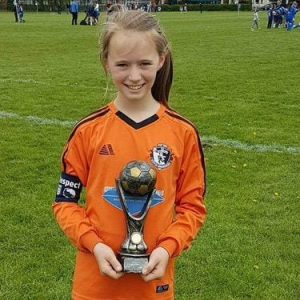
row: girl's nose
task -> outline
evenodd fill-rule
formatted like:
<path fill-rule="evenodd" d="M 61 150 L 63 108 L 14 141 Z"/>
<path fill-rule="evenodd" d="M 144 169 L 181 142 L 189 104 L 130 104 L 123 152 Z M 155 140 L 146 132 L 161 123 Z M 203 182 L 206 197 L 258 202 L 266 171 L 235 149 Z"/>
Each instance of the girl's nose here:
<path fill-rule="evenodd" d="M 130 69 L 129 78 L 132 81 L 139 81 L 141 78 L 141 74 L 139 68 L 135 66 L 134 66 Z"/>

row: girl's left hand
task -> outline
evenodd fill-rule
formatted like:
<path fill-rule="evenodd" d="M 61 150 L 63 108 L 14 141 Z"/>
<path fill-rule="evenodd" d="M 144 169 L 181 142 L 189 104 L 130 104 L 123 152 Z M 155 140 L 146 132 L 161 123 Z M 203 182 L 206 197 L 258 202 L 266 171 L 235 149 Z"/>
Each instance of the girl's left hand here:
<path fill-rule="evenodd" d="M 156 279 L 160 279 L 164 276 L 168 263 L 169 259 L 169 255 L 167 251 L 163 248 L 161 247 L 157 247 L 159 248 L 154 249 L 150 256 L 149 262 L 148 263 L 144 268 L 142 271 L 142 278 L 147 282 Z"/>

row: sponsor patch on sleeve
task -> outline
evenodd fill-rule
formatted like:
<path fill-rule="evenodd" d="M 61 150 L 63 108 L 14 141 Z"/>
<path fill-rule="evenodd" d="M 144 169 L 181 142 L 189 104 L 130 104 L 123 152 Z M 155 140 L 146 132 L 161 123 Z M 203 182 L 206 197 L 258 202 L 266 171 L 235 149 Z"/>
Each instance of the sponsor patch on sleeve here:
<path fill-rule="evenodd" d="M 80 196 L 82 188 L 82 184 L 79 178 L 75 176 L 69 175 L 65 173 L 61 173 L 61 177 L 60 178 L 56 196 L 55 201 L 56 202 L 71 202 L 78 203 Z"/>
<path fill-rule="evenodd" d="M 169 284 L 164 284 L 166 285 L 161 285 L 156 287 L 156 293 L 160 293 L 167 292 L 169 289 Z"/>

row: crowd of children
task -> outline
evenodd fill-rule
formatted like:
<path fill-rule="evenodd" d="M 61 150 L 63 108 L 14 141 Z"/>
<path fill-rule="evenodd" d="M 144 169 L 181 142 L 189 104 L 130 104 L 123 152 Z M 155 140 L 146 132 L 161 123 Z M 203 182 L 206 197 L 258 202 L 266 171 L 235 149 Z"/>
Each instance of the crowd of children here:
<path fill-rule="evenodd" d="M 84 19 L 80 22 L 80 25 L 97 25 L 99 20 L 100 13 L 100 9 L 99 4 L 97 1 L 91 1 L 88 6 L 86 10 L 86 14 Z"/>
<path fill-rule="evenodd" d="M 283 27 L 290 31 L 295 28 L 300 26 L 295 25 L 295 18 L 298 11 L 298 4 L 295 0 L 286 7 L 283 6 L 281 1 L 279 0 L 276 2 L 278 3 L 273 3 L 271 7 L 267 10 L 268 18 L 267 29 L 276 28 L 281 28 Z"/>
<path fill-rule="evenodd" d="M 295 28 L 300 28 L 300 23 L 297 25 L 295 25 L 295 21 L 296 15 L 298 11 L 298 3 L 294 1 L 286 6 L 283 5 L 281 0 L 279 0 L 275 3 L 272 3 L 270 7 L 267 10 L 267 14 L 268 18 L 267 27 L 268 29 L 275 28 L 286 28 L 289 32 Z M 86 14 L 84 19 L 80 23 L 80 25 L 97 25 L 99 20 L 100 13 L 100 9 L 99 4 L 97 0 L 91 0 L 85 12 Z M 25 23 L 24 16 L 24 10 L 22 2 L 19 0 L 14 0 L 14 9 L 15 21 L 21 23 Z M 69 4 L 67 6 L 68 10 L 72 15 L 72 25 L 77 25 L 77 20 L 79 12 L 79 0 L 74 0 Z M 147 5 L 143 5 L 131 4 L 126 7 L 129 10 L 143 10 L 149 12 L 153 12 L 160 11 L 160 7 L 154 7 L 150 1 Z M 259 8 L 254 6 L 252 23 L 251 30 L 255 31 L 259 29 Z M 180 12 L 187 12 L 187 4 L 180 6 Z M 112 4 L 111 2 L 107 2 L 107 12 L 109 12 L 109 8 Z"/>
<path fill-rule="evenodd" d="M 182 7 L 182 4 L 179 8 L 179 11 L 182 12 L 187 12 L 188 11 L 186 2 Z"/>
<path fill-rule="evenodd" d="M 275 28 L 286 28 L 288 32 L 296 28 L 300 28 L 300 24 L 295 26 L 295 21 L 296 15 L 298 11 L 298 4 L 295 0 L 286 7 L 282 4 L 281 0 L 278 0 L 277 3 L 272 3 L 270 7 L 268 8 L 267 13 L 268 18 L 267 27 L 268 29 Z M 254 6 L 253 20 L 251 30 L 254 31 L 259 29 L 259 8 Z"/>
<path fill-rule="evenodd" d="M 153 1 L 149 1 L 148 3 L 139 3 L 138 1 L 136 2 L 126 2 L 128 3 L 122 6 L 127 10 L 139 10 L 144 11 L 149 13 L 153 13 L 160 12 L 162 8 Z M 108 1 L 107 4 L 107 11 L 109 11 L 111 6 L 115 6 L 112 1 Z M 117 3 L 119 2 L 121 1 L 117 1 Z M 119 5 L 121 4 L 116 4 Z"/>

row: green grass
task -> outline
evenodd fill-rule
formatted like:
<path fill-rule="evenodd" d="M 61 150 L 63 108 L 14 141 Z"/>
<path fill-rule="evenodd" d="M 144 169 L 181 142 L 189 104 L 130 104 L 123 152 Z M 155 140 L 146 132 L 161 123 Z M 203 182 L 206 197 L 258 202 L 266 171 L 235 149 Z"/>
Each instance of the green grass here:
<path fill-rule="evenodd" d="M 157 15 L 171 42 L 175 63 L 175 78 L 171 96 L 171 106 L 194 122 L 203 136 L 207 166 L 208 190 L 207 194 L 208 220 L 193 247 L 178 260 L 176 280 L 176 300 L 213 299 L 300 299 L 300 217 L 300 166 L 299 45 L 300 31 L 287 32 L 283 29 L 266 30 L 267 16 L 261 11 L 261 29 L 255 33 L 250 31 L 252 17 L 250 12 L 236 13 L 195 13 L 162 13 Z M 69 299 L 75 252 L 52 218 L 51 206 L 57 185 L 61 151 L 72 127 L 63 121 L 74 122 L 112 99 L 114 90 L 110 83 L 109 93 L 105 96 L 106 79 L 99 63 L 98 37 L 100 27 L 70 26 L 70 15 L 25 13 L 26 24 L 15 24 L 13 14 L 1 12 L 0 17 L 0 178 L 1 185 L 0 206 L 0 299 Z M 49 119 L 51 124 L 41 124 Z"/>

